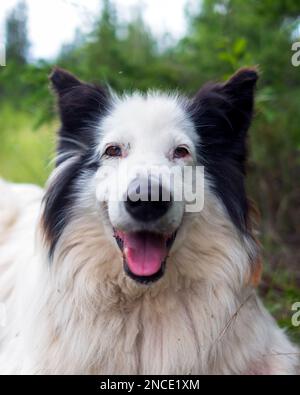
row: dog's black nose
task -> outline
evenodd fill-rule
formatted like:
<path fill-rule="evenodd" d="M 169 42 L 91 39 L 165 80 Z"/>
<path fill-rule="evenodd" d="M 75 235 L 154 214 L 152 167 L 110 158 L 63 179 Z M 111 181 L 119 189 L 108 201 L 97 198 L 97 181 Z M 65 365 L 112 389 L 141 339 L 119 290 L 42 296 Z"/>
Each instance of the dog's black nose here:
<path fill-rule="evenodd" d="M 126 211 L 135 219 L 139 221 L 148 222 L 156 220 L 163 216 L 167 212 L 171 205 L 171 195 L 160 183 L 158 184 L 153 182 L 150 179 L 146 180 L 135 180 L 131 182 L 127 191 L 127 197 L 125 203 Z"/>

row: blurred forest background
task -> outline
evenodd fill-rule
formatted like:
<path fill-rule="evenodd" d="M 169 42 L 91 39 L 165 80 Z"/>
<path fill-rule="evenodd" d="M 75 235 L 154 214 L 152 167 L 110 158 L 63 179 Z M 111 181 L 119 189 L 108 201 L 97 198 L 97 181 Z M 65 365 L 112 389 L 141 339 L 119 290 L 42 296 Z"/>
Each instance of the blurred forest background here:
<path fill-rule="evenodd" d="M 288 327 L 290 335 L 300 342 L 300 327 L 296 328 L 291 326 L 292 304 L 300 299 L 300 83 L 300 67 L 292 67 L 292 43 L 300 40 L 300 0 L 199 0 L 199 7 L 185 8 L 189 27 L 184 37 L 175 41 L 167 34 L 159 40 L 153 36 L 143 20 L 143 7 L 137 8 L 132 20 L 127 23 L 118 19 L 118 11 L 111 0 L 99 1 L 99 15 L 95 17 L 87 35 L 78 31 L 73 42 L 63 46 L 58 57 L 52 62 L 41 60 L 30 63 L 28 54 L 30 46 L 27 33 L 27 12 L 25 3 L 21 2 L 6 16 L 6 46 L 7 66 L 0 69 L 0 176 L 18 182 L 30 182 L 44 185 L 51 168 L 51 160 L 54 156 L 55 132 L 57 121 L 55 114 L 53 96 L 49 94 L 47 77 L 54 63 L 68 69 L 83 79 L 96 82 L 107 82 L 117 91 L 136 89 L 144 90 L 148 88 L 177 89 L 191 95 L 207 80 L 224 80 L 238 68 L 247 65 L 260 65 L 261 75 L 257 97 L 256 114 L 250 135 L 250 154 L 248 184 L 249 196 L 256 202 L 261 214 L 260 239 L 263 245 L 264 273 L 260 291 L 268 307 L 283 327 Z"/>

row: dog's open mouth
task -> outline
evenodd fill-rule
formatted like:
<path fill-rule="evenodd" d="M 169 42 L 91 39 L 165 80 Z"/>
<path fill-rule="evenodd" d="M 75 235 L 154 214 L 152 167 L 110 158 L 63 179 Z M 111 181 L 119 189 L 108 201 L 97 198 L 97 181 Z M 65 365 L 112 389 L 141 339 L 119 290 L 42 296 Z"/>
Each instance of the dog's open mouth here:
<path fill-rule="evenodd" d="M 130 233 L 115 231 L 115 237 L 119 247 L 122 250 L 124 269 L 127 275 L 133 279 L 141 283 L 148 283 L 156 281 L 162 277 L 164 273 L 168 254 L 176 236 L 176 231 L 170 236 L 145 231 Z"/>

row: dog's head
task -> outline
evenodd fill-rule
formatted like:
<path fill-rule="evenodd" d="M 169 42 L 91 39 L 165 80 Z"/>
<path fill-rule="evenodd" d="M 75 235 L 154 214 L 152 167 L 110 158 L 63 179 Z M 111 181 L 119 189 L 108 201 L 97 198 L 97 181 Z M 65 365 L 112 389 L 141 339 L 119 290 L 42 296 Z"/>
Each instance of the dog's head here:
<path fill-rule="evenodd" d="M 164 273 L 165 265 L 172 248 L 187 219 L 196 216 L 202 208 L 204 196 L 208 196 L 203 189 L 207 188 L 224 209 L 224 213 L 240 234 L 247 234 L 248 208 L 244 185 L 247 131 L 252 119 L 254 90 L 258 73 L 253 69 L 241 69 L 227 83 L 206 85 L 191 99 L 174 94 L 163 94 L 155 92 L 117 96 L 106 88 L 82 82 L 64 70 L 55 69 L 50 78 L 57 96 L 61 122 L 58 143 L 57 167 L 51 180 L 46 194 L 43 222 L 50 258 L 55 252 L 56 246 L 66 227 L 78 216 L 94 217 L 94 226 L 105 226 L 108 235 L 114 242 L 115 248 L 121 249 L 125 273 L 138 282 L 146 283 L 158 280 Z M 196 171 L 201 165 L 204 169 L 204 181 L 200 179 L 203 173 Z M 187 205 L 199 208 L 189 210 Z"/>

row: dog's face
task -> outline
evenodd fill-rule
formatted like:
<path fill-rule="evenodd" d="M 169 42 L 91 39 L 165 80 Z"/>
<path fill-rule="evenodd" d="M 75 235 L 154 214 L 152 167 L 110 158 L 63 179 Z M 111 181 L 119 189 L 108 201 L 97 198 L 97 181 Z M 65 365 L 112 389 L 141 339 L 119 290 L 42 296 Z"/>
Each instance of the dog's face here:
<path fill-rule="evenodd" d="M 108 220 L 124 258 L 124 268 L 128 275 L 140 282 L 154 281 L 162 276 L 168 253 L 174 241 L 185 211 L 185 203 L 184 198 L 175 200 L 174 196 L 175 190 L 173 179 L 176 170 L 180 178 L 184 166 L 193 166 L 197 164 L 196 147 L 198 140 L 191 121 L 187 117 L 182 105 L 174 97 L 154 94 L 145 96 L 136 94 L 129 97 L 115 100 L 108 115 L 104 117 L 100 125 L 100 133 L 101 137 L 98 148 L 98 153 L 101 163 L 98 173 L 97 182 L 97 199 L 102 207 L 107 207 Z"/>
<path fill-rule="evenodd" d="M 81 82 L 67 72 L 57 68 L 50 78 L 57 93 L 62 124 L 59 137 L 57 167 L 57 175 L 49 187 L 46 195 L 43 222 L 51 256 L 65 227 L 84 200 L 104 222 L 109 234 L 116 239 L 115 245 L 122 250 L 124 272 L 137 282 L 147 283 L 157 280 L 164 274 L 166 262 L 176 236 L 180 231 L 187 209 L 186 189 L 194 189 L 196 181 L 194 176 L 187 181 L 183 176 L 186 169 L 194 169 L 198 166 L 205 166 L 205 185 L 221 202 L 225 212 L 240 232 L 246 232 L 247 206 L 244 188 L 245 141 L 252 114 L 253 104 L 253 92 L 257 77 L 256 71 L 249 69 L 241 70 L 225 84 L 206 85 L 193 99 L 182 98 L 177 95 L 168 95 L 157 93 L 140 94 L 118 97 L 103 88 Z M 176 198 L 179 189 L 181 198 Z M 201 188 L 198 193 L 205 195 Z"/>

